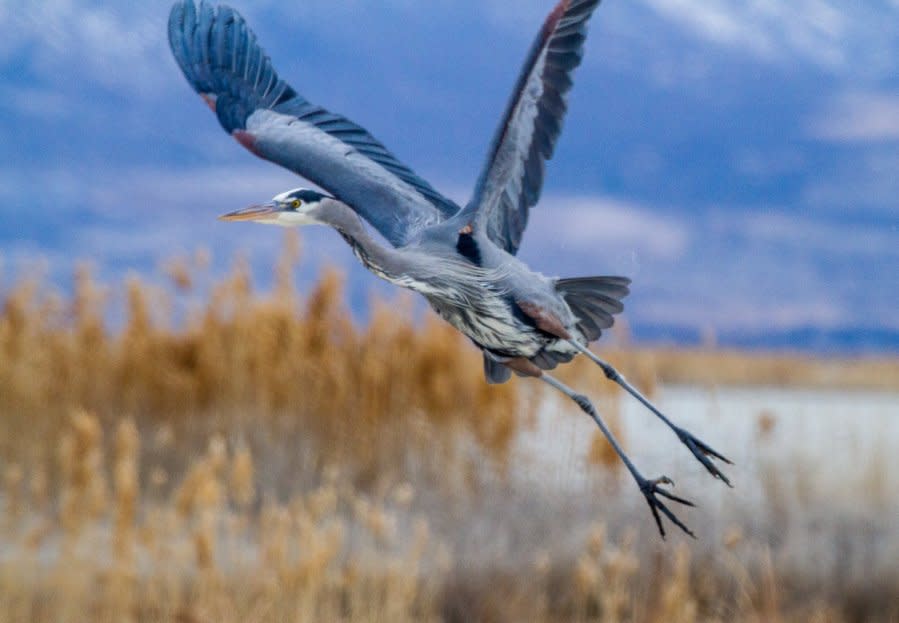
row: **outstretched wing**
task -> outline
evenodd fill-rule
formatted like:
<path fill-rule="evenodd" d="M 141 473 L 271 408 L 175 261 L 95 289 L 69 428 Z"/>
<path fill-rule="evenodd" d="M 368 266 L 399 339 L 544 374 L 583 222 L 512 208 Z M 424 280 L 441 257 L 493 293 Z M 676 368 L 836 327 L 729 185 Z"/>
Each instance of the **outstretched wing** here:
<path fill-rule="evenodd" d="M 545 22 L 532 47 L 492 145 L 472 199 L 465 210 L 477 227 L 483 228 L 494 243 L 513 254 L 517 252 L 528 220 L 529 209 L 537 203 L 542 189 L 546 160 L 551 159 L 567 108 L 566 97 L 572 85 L 572 72 L 581 62 L 586 34 L 586 24 L 601 0 L 560 0 Z"/>
<path fill-rule="evenodd" d="M 252 32 L 238 13 L 226 6 L 214 7 L 202 0 L 197 8 L 193 0 L 182 0 L 174 5 L 170 14 L 168 31 L 170 47 L 187 80 L 215 111 L 223 128 L 255 154 L 291 170 L 320 186 L 353 208 L 395 246 L 406 244 L 419 229 L 436 223 L 458 212 L 460 207 L 444 197 L 402 163 L 364 129 L 347 119 L 308 102 L 278 76 Z"/>

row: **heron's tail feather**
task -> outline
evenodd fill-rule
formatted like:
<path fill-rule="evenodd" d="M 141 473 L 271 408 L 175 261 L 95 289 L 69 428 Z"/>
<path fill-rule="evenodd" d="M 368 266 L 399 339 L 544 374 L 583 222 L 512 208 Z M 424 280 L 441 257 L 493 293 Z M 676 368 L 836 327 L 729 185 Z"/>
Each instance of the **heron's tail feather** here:
<path fill-rule="evenodd" d="M 563 279 L 555 281 L 555 288 L 563 297 L 578 320 L 577 326 L 588 341 L 595 341 L 601 336 L 602 330 L 610 328 L 614 322 L 613 316 L 623 312 L 624 306 L 621 300 L 629 295 L 630 279 L 623 277 L 600 276 Z M 576 353 L 543 349 L 529 360 L 543 370 L 553 370 L 561 363 L 568 363 Z M 484 371 L 489 384 L 503 384 L 511 378 L 512 369 L 484 354 Z"/>
<path fill-rule="evenodd" d="M 603 330 L 611 327 L 614 322 L 613 316 L 623 311 L 625 305 L 620 301 L 629 294 L 630 279 L 623 277 L 598 276 L 556 280 L 555 286 L 578 319 L 578 327 L 589 342 L 599 338 Z"/>

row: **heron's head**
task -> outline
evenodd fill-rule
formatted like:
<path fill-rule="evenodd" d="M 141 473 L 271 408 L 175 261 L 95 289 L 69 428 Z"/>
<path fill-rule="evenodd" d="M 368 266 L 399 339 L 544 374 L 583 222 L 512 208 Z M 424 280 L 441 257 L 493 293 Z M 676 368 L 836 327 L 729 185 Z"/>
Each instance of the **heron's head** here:
<path fill-rule="evenodd" d="M 320 220 L 316 217 L 323 200 L 332 198 L 327 195 L 313 190 L 299 188 L 279 194 L 269 202 L 220 216 L 220 220 L 231 221 L 249 221 L 286 227 L 316 224 L 322 224 Z"/>

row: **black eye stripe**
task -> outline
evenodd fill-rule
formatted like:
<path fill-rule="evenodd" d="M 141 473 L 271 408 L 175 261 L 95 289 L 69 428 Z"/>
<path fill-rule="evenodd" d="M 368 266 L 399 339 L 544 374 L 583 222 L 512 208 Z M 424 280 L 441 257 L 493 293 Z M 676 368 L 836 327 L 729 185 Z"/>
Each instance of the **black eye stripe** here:
<path fill-rule="evenodd" d="M 282 206 L 297 209 L 301 206 L 295 206 L 293 202 L 299 201 L 301 205 L 311 205 L 316 204 L 329 197 L 328 195 L 313 190 L 305 189 L 296 189 L 279 195 L 276 199 Z"/>
<path fill-rule="evenodd" d="M 316 191 L 306 189 L 302 189 L 295 192 L 290 195 L 290 200 L 299 200 L 305 203 L 313 203 L 319 201 L 326 196 Z"/>

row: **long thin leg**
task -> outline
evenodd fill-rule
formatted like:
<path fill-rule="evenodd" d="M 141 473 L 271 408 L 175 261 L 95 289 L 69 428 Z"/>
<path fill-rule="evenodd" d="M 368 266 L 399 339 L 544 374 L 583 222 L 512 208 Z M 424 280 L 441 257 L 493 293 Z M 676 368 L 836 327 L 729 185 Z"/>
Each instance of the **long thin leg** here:
<path fill-rule="evenodd" d="M 716 458 L 728 464 L 733 465 L 731 461 L 684 429 L 676 425 L 662 413 L 645 397 L 634 387 L 609 363 L 601 359 L 586 347 L 573 340 L 568 340 L 571 344 L 597 364 L 603 371 L 606 377 L 623 388 L 669 426 L 692 453 L 712 475 L 731 487 L 733 486 L 729 480 L 712 461 L 710 457 Z"/>
<path fill-rule="evenodd" d="M 671 512 L 667 507 L 657 496 L 661 496 L 673 501 L 689 506 L 695 506 L 692 502 L 676 496 L 664 489 L 659 485 L 674 485 L 673 481 L 666 476 L 650 480 L 643 477 L 623 450 L 613 434 L 601 418 L 590 400 L 585 396 L 577 393 L 555 378 L 547 374 L 542 374 L 539 378 L 572 399 L 578 406 L 594 420 L 634 478 L 651 509 L 661 535 L 664 540 L 666 534 L 659 514 L 659 510 L 673 523 L 690 536 L 695 538 L 695 534 Z"/>

